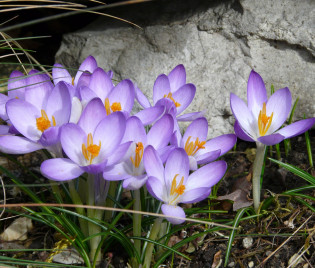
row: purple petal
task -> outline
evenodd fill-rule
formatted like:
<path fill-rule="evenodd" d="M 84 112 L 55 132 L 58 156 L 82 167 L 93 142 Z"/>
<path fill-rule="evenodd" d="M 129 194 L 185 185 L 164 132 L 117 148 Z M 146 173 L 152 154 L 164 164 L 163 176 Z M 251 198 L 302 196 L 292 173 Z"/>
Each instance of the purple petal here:
<path fill-rule="evenodd" d="M 122 142 L 135 141 L 133 142 L 139 143 L 137 142 L 142 142 L 145 147 L 147 143 L 147 138 L 145 129 L 141 121 L 138 117 L 132 116 L 133 117 L 128 118 L 126 122 L 126 129 Z"/>
<path fill-rule="evenodd" d="M 161 210 L 164 215 L 169 216 L 181 218 L 186 218 L 185 212 L 184 211 L 181 207 L 177 206 L 170 205 L 164 204 L 161 206 Z M 180 224 L 186 221 L 184 220 L 186 219 L 179 219 L 167 217 L 166 219 L 171 223 L 174 224 Z"/>
<path fill-rule="evenodd" d="M 124 157 L 128 151 L 129 148 L 132 142 L 126 142 L 122 144 L 118 146 L 118 147 L 108 158 L 108 160 L 107 165 L 109 166 L 114 165 L 120 162 Z"/>
<path fill-rule="evenodd" d="M 80 77 L 84 71 L 89 71 L 87 72 L 93 73 L 93 72 L 97 67 L 97 63 L 94 57 L 92 56 L 88 56 L 82 63 L 79 68 L 79 69 L 75 77 L 74 84 L 75 85 L 77 85 L 78 81 Z"/>
<path fill-rule="evenodd" d="M 83 72 L 85 73 L 82 73 L 77 83 L 78 84 L 75 84 L 78 89 L 81 87 L 85 86 L 87 87 L 89 86 L 92 74 L 88 72 Z"/>
<path fill-rule="evenodd" d="M 272 145 L 274 145 L 280 143 L 281 141 L 285 139 L 285 137 L 277 133 L 269 135 L 259 137 L 257 140 L 262 143 L 269 146 Z"/>
<path fill-rule="evenodd" d="M 181 115 L 177 117 L 177 121 L 187 122 L 188 121 L 192 121 L 201 117 L 204 117 L 205 112 L 206 113 L 205 109 L 204 111 L 198 112 L 194 112 Z"/>
<path fill-rule="evenodd" d="M 165 109 L 165 107 L 163 106 L 155 106 L 153 107 L 146 108 L 138 112 L 138 113 L 134 115 L 139 118 L 144 126 L 151 124 L 155 121 L 164 113 Z"/>
<path fill-rule="evenodd" d="M 240 126 L 237 120 L 236 120 L 234 125 L 234 129 L 235 133 L 237 136 L 239 138 L 246 141 L 252 142 L 256 141 L 255 140 L 251 138 L 248 134 L 246 134 Z"/>
<path fill-rule="evenodd" d="M 177 107 L 177 114 L 179 114 L 183 112 L 190 104 L 195 96 L 196 88 L 193 84 L 186 84 L 176 91 L 173 95 L 174 100 L 179 103 L 181 104 L 179 105 L 181 106 Z"/>
<path fill-rule="evenodd" d="M 8 83 L 8 96 L 11 100 L 11 98 L 16 98 L 24 100 L 25 96 L 26 76 L 25 78 L 24 74 L 19 71 L 15 70 L 10 75 L 10 77 Z"/>
<path fill-rule="evenodd" d="M 5 135 L 9 135 L 10 133 L 9 134 L 10 127 L 7 125 L 0 125 L 0 136 Z"/>
<path fill-rule="evenodd" d="M 86 134 L 90 134 L 89 133 L 93 134 L 97 126 L 101 121 L 103 119 L 106 117 L 106 111 L 102 102 L 100 98 L 95 98 L 90 101 L 86 106 L 82 113 L 80 118 L 78 122 L 78 125 L 84 130 Z"/>
<path fill-rule="evenodd" d="M 147 181 L 146 184 L 147 189 L 148 191 L 153 197 L 162 202 L 164 201 L 163 198 L 164 196 L 165 186 L 161 180 L 153 176 L 150 176 Z"/>
<path fill-rule="evenodd" d="M 195 203 L 203 200 L 209 196 L 211 192 L 211 188 L 207 187 L 199 187 L 201 188 L 192 189 L 184 192 L 184 193 L 181 197 L 181 203 Z"/>
<path fill-rule="evenodd" d="M 164 167 L 162 162 L 157 152 L 153 147 L 149 145 L 149 146 L 145 148 L 143 157 L 143 161 L 146 172 L 149 175 L 147 176 L 152 176 L 159 180 L 162 185 L 164 182 Z"/>
<path fill-rule="evenodd" d="M 103 69 L 99 68 L 97 68 L 93 73 L 90 80 L 89 88 L 92 89 L 101 100 L 104 101 L 107 96 L 111 91 L 114 86 L 110 78 Z"/>
<path fill-rule="evenodd" d="M 137 190 L 141 188 L 146 182 L 148 178 L 147 175 L 143 175 L 138 177 L 130 176 L 129 178 L 125 179 L 123 183 L 123 187 L 124 189 L 133 190 Z"/>
<path fill-rule="evenodd" d="M 125 164 L 124 163 L 120 163 L 116 165 L 109 168 L 107 166 L 103 174 L 103 178 L 106 180 L 113 181 L 124 180 L 130 177 L 130 174 L 126 172 L 125 167 L 124 168 Z"/>
<path fill-rule="evenodd" d="M 0 139 L 0 151 L 4 153 L 11 154 L 24 154 L 36 151 L 42 149 L 43 147 L 41 144 L 37 143 L 23 137 L 8 135 L 6 136 L 1 136 Z"/>
<path fill-rule="evenodd" d="M 59 126 L 57 127 L 51 127 L 46 130 L 43 132 L 39 141 L 43 146 L 48 147 L 46 146 L 51 146 L 59 142 L 60 142 L 60 128 Z"/>
<path fill-rule="evenodd" d="M 135 97 L 136 99 L 143 108 L 147 108 L 151 107 L 151 105 L 148 99 L 143 93 L 136 85 L 135 87 Z"/>
<path fill-rule="evenodd" d="M 171 91 L 172 93 L 176 91 L 185 84 L 186 84 L 186 74 L 185 67 L 181 64 L 177 66 L 168 74 L 170 75 L 168 75 Z"/>
<path fill-rule="evenodd" d="M 207 137 L 208 129 L 208 123 L 206 119 L 207 118 L 202 117 L 193 121 L 187 128 L 184 135 L 180 145 L 183 149 L 185 147 L 187 139 L 190 137 L 189 143 L 190 142 L 195 142 L 195 141 L 198 137 L 200 142 L 205 141 L 206 141 Z"/>
<path fill-rule="evenodd" d="M 198 168 L 197 162 L 194 156 L 189 156 L 189 169 L 192 170 L 197 170 Z"/>
<path fill-rule="evenodd" d="M 154 124 L 147 135 L 148 143 L 148 144 L 152 145 L 155 149 L 158 149 L 164 147 L 169 143 L 171 135 L 173 134 L 174 124 L 173 116 L 166 114 Z"/>
<path fill-rule="evenodd" d="M 164 163 L 165 163 L 169 155 L 175 148 L 175 146 L 171 145 L 165 147 L 158 149 L 160 150 L 157 150 L 159 156 L 163 164 Z"/>
<path fill-rule="evenodd" d="M 247 87 L 247 98 L 248 106 L 249 110 L 253 112 L 254 116 L 258 118 L 259 113 L 261 108 L 262 108 L 264 102 L 267 103 L 267 94 L 264 82 L 260 75 L 254 71 L 252 70 L 249 77 Z"/>
<path fill-rule="evenodd" d="M 196 156 L 196 158 L 198 165 L 203 165 L 214 161 L 218 158 L 219 158 L 221 154 L 221 150 L 219 149 L 217 150 L 212 151 Z"/>
<path fill-rule="evenodd" d="M 79 91 L 83 106 L 87 106 L 85 105 L 90 102 L 92 99 L 97 98 L 98 98 L 97 94 L 91 89 L 89 87 L 85 86 L 81 86 L 79 89 Z M 103 100 L 102 101 L 103 103 Z"/>
<path fill-rule="evenodd" d="M 266 135 L 271 134 L 278 130 L 283 124 L 287 118 L 290 112 L 291 108 L 291 103 L 292 99 L 291 94 L 288 88 L 284 88 L 276 91 L 269 99 L 266 105 L 266 108 L 267 116 L 269 116 L 273 113 L 272 123 L 271 124 L 269 129 L 268 130 Z"/>
<path fill-rule="evenodd" d="M 203 150 L 199 150 L 196 155 L 200 155 L 204 153 L 205 152 L 209 152 L 217 150 L 219 150 L 221 151 L 220 156 L 224 155 L 227 152 L 232 149 L 235 144 L 237 139 L 235 134 L 226 134 L 214 138 L 208 141 L 207 142 L 205 145 L 205 149 Z"/>
<path fill-rule="evenodd" d="M 6 111 L 6 103 L 9 99 L 9 97 L 1 93 L 0 94 L 0 118 L 4 120 L 8 120 L 8 117 Z"/>
<path fill-rule="evenodd" d="M 98 157 L 98 162 L 94 164 L 93 163 L 89 165 L 81 166 L 82 169 L 87 173 L 93 174 L 97 174 L 102 173 L 105 169 L 107 165 L 107 159 L 102 159 L 105 161 L 101 162 L 100 163 L 101 158 Z M 93 162 L 97 162 L 95 161 L 93 160 Z"/>
<path fill-rule="evenodd" d="M 71 113 L 69 121 L 71 123 L 77 123 L 79 120 L 82 113 L 82 105 L 80 101 L 77 97 L 73 97 L 72 100 Z"/>
<path fill-rule="evenodd" d="M 308 118 L 310 119 L 306 119 L 295 122 L 277 131 L 277 133 L 282 135 L 285 139 L 297 136 L 305 132 L 313 126 L 315 122 L 315 118 Z"/>
<path fill-rule="evenodd" d="M 40 169 L 42 174 L 50 180 L 61 181 L 71 180 L 76 178 L 80 176 L 84 171 L 76 164 L 69 159 L 61 158 L 57 158 L 55 159 L 51 159 L 44 161 L 41 165 Z"/>
<path fill-rule="evenodd" d="M 167 96 L 170 91 L 170 85 L 168 77 L 164 74 L 162 74 L 158 76 L 154 84 L 153 89 L 153 100 L 154 104 L 155 104 L 166 95 Z"/>
<path fill-rule="evenodd" d="M 63 67 L 63 65 L 57 63 L 53 65 L 52 71 L 52 75 L 55 86 L 58 82 L 62 81 L 66 82 L 70 84 L 72 84 L 72 78 L 68 71 Z"/>

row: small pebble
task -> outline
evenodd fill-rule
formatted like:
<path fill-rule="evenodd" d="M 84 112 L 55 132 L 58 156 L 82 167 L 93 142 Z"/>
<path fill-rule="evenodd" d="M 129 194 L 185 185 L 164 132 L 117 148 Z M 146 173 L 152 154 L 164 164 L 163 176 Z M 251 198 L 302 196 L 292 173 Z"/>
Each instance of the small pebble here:
<path fill-rule="evenodd" d="M 269 251 L 266 251 L 265 255 L 268 256 L 273 253 L 271 252 L 273 251 L 267 250 Z"/>
<path fill-rule="evenodd" d="M 248 267 L 250 268 L 254 267 L 254 263 L 255 262 L 251 261 L 248 263 Z"/>
<path fill-rule="evenodd" d="M 249 249 L 253 244 L 253 238 L 251 237 L 246 237 L 242 240 L 242 244 L 245 249 Z"/>
<path fill-rule="evenodd" d="M 235 266 L 235 262 L 232 262 L 228 264 L 228 267 L 232 267 L 231 268 Z"/>

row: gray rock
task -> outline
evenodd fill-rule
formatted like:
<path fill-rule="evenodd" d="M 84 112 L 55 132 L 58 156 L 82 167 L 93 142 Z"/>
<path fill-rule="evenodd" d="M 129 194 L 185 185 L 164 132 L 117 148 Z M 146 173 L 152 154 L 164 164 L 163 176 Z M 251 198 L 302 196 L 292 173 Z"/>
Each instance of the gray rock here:
<path fill-rule="evenodd" d="M 143 28 L 139 29 L 126 24 L 98 22 L 79 32 L 64 35 L 61 47 L 56 56 L 56 61 L 68 67 L 78 67 L 81 61 L 89 55 L 94 55 L 100 66 L 107 70 L 114 70 L 116 80 L 131 78 L 147 96 L 152 100 L 152 90 L 155 79 L 161 73 L 168 73 L 177 65 L 181 63 L 186 67 L 187 81 L 196 85 L 197 91 L 195 99 L 187 111 L 207 110 L 206 116 L 209 122 L 209 138 L 220 134 L 232 132 L 234 120 L 229 105 L 229 96 L 231 91 L 246 100 L 247 79 L 252 68 L 264 78 L 268 92 L 272 83 L 277 89 L 289 86 L 294 99 L 300 98 L 296 113 L 296 119 L 301 119 L 304 113 L 309 117 L 315 115 L 314 89 L 315 57 L 315 1 L 309 0 L 294 1 L 290 0 L 245 0 L 235 1 L 231 0 L 221 1 L 177 1 L 159 1 L 143 5 L 133 6 L 117 11 L 123 17 L 139 23 Z"/>

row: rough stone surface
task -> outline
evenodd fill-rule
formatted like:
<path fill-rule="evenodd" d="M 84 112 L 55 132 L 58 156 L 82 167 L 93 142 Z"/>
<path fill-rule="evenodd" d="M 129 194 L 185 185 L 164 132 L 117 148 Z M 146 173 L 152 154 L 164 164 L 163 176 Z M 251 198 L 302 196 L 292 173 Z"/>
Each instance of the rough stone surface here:
<path fill-rule="evenodd" d="M 315 1 L 311 0 L 294 1 L 290 0 L 244 0 L 208 1 L 202 0 L 190 1 L 180 1 L 161 1 L 120 9 L 117 14 L 141 25 L 142 30 L 126 24 L 108 23 L 100 21 L 79 32 L 65 35 L 61 47 L 56 56 L 56 61 L 70 67 L 77 67 L 82 60 L 89 55 L 95 56 L 100 66 L 107 70 L 112 69 L 117 80 L 131 78 L 151 99 L 153 85 L 156 77 L 162 73 L 168 74 L 170 70 L 180 63 L 185 65 L 187 73 L 187 81 L 195 84 L 197 88 L 196 97 L 188 111 L 207 110 L 206 116 L 209 122 L 209 137 L 233 131 L 234 120 L 229 105 L 229 96 L 231 91 L 246 100 L 246 84 L 251 69 L 255 69 L 264 78 L 268 92 L 272 83 L 278 89 L 286 86 L 290 88 L 294 99 L 300 98 L 295 119 L 301 118 L 305 112 L 309 116 L 315 116 L 315 90 L 314 86 L 315 60 Z"/>

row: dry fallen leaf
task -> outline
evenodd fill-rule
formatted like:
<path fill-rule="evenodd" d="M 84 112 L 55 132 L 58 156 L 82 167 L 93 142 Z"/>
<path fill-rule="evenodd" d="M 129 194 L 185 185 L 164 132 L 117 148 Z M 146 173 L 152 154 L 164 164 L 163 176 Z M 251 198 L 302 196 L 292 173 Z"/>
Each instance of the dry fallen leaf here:
<path fill-rule="evenodd" d="M 221 254 L 221 250 L 219 250 L 214 256 L 213 262 L 211 268 L 216 268 L 220 267 L 221 263 L 222 263 Z"/>
<path fill-rule="evenodd" d="M 7 241 L 26 240 L 27 238 L 27 232 L 31 230 L 33 227 L 31 219 L 24 217 L 20 217 L 13 221 L 9 227 L 0 235 L 0 239 L 3 241 Z"/>

